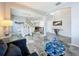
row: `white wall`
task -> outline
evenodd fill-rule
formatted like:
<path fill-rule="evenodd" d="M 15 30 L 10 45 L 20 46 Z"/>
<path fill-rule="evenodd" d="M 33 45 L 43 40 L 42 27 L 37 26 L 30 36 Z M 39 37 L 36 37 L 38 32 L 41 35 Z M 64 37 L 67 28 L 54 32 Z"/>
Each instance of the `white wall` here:
<path fill-rule="evenodd" d="M 46 16 L 45 19 L 45 23 L 44 28 L 45 36 L 47 32 L 52 33 L 53 32 L 52 27 L 52 22 L 53 16 L 49 17 L 51 16 Z"/>
<path fill-rule="evenodd" d="M 4 5 L 3 4 L 5 3 L 0 2 L 0 23 L 2 19 L 3 21 L 4 17 Z M 3 26 L 2 28 L 0 24 L 0 38 L 3 37 Z"/>
<path fill-rule="evenodd" d="M 79 3 L 73 3 L 71 4 L 72 10 L 71 9 L 72 14 L 71 12 L 72 17 L 71 15 L 72 19 L 72 44 L 79 47 Z"/>
<path fill-rule="evenodd" d="M 62 26 L 53 26 L 53 28 L 57 28 L 61 30 L 60 31 L 59 34 L 64 36 L 71 37 L 71 8 L 62 8 L 64 9 L 59 9 L 59 10 L 55 12 L 53 16 L 54 16 L 53 19 L 53 21 L 57 20 L 55 21 L 59 20 L 57 21 L 62 20 Z"/>
<path fill-rule="evenodd" d="M 72 40 L 71 38 L 71 44 L 75 46 L 79 47 L 79 2 L 75 2 L 73 3 L 72 1 L 71 3 L 67 3 L 64 7 L 71 7 L 71 36 Z"/>
<path fill-rule="evenodd" d="M 52 16 L 53 17 L 49 17 L 47 18 L 45 28 L 46 26 L 46 32 L 54 33 L 54 30 L 52 29 L 56 28 L 60 28 L 61 30 L 59 34 L 65 36 L 71 37 L 71 9 L 69 8 L 62 8 L 64 9 L 60 9 L 55 12 L 54 13 Z M 62 20 L 62 26 L 58 27 L 54 27 L 53 25 L 53 21 L 55 21 L 56 20 Z"/>

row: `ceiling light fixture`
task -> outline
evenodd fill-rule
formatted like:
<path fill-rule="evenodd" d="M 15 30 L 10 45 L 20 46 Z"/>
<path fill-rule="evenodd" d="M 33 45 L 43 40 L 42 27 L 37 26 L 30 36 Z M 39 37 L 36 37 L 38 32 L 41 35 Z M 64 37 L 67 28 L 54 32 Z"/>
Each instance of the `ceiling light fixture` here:
<path fill-rule="evenodd" d="M 57 6 L 61 4 L 61 2 L 57 2 L 56 5 Z"/>

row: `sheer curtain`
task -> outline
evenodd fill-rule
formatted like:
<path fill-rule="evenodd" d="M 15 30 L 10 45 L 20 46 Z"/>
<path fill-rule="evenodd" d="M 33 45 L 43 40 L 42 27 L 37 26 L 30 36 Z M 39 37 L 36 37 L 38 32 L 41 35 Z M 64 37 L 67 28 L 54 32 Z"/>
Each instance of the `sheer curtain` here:
<path fill-rule="evenodd" d="M 29 23 L 28 25 L 24 24 L 27 23 L 26 19 L 28 18 L 24 17 L 18 16 L 13 16 L 12 21 L 13 19 L 13 33 L 17 35 L 20 35 L 24 37 L 29 34 L 31 34 L 31 31 L 29 25 L 28 27 Z"/>

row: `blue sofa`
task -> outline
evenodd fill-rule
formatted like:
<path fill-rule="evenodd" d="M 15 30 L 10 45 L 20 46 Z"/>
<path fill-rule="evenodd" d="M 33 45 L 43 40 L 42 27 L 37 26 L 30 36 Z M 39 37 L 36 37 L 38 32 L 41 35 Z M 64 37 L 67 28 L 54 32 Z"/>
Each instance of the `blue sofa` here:
<path fill-rule="evenodd" d="M 22 56 L 26 56 L 30 55 L 29 51 L 26 45 L 26 39 L 22 39 L 18 40 L 8 43 L 8 47 L 10 44 L 13 44 L 20 48 L 21 50 Z"/>
<path fill-rule="evenodd" d="M 8 43 L 7 44 L 2 41 L 0 41 L 0 56 L 37 56 L 39 55 L 35 52 L 31 54 L 30 53 L 27 47 L 26 43 L 26 39 L 21 39 L 19 40 L 18 40 Z"/>

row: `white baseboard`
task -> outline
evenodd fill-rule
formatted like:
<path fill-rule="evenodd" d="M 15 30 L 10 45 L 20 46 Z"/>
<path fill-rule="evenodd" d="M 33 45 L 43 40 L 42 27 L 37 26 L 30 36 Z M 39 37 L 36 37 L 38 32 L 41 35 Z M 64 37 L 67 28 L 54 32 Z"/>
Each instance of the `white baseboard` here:
<path fill-rule="evenodd" d="M 74 46 L 79 48 L 79 46 L 71 43 L 70 45 Z"/>

